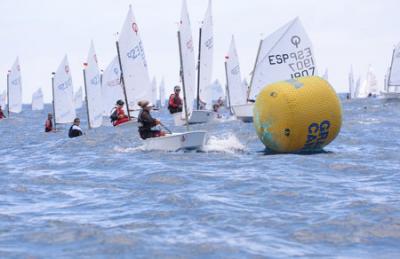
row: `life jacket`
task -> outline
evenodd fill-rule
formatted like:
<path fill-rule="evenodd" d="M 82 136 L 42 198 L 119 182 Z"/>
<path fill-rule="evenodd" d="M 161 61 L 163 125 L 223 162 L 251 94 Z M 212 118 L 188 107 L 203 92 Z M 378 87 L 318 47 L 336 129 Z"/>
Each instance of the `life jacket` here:
<path fill-rule="evenodd" d="M 45 132 L 51 132 L 53 129 L 52 121 L 48 119 L 49 120 L 46 120 L 45 128 Z"/>
<path fill-rule="evenodd" d="M 168 103 L 168 109 L 170 112 L 171 113 L 181 112 L 182 110 L 183 109 L 178 107 L 182 105 L 182 101 L 180 97 L 174 93 L 170 95 Z"/>

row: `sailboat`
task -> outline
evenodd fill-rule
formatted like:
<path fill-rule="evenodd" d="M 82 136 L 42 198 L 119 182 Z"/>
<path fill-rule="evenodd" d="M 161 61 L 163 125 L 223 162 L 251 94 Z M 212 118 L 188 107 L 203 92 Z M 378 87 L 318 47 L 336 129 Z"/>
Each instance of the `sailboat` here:
<path fill-rule="evenodd" d="M 259 47 L 250 83 L 247 99 L 250 103 L 245 107 L 241 107 L 241 113 L 243 117 L 248 117 L 252 117 L 252 107 L 258 93 L 267 85 L 278 81 L 293 79 L 300 77 L 318 75 L 317 71 L 312 44 L 299 18 L 296 18 L 291 21 L 261 41 Z M 242 114 L 247 112 L 246 116 Z"/>
<path fill-rule="evenodd" d="M 44 106 L 43 99 L 43 94 L 41 88 L 38 89 L 38 90 L 33 93 L 32 98 L 32 110 L 36 111 L 41 110 L 43 110 Z"/>
<path fill-rule="evenodd" d="M 143 44 L 140 38 L 139 32 L 139 28 L 133 14 L 132 7 L 130 6 L 125 22 L 118 41 L 116 43 L 121 73 L 121 79 L 128 108 L 137 107 L 137 102 L 140 100 L 151 100 L 151 88 L 144 51 Z M 171 132 L 165 136 L 154 138 L 150 138 L 143 140 L 143 145 L 145 149 L 150 150 L 175 151 L 183 149 L 199 149 L 204 145 L 206 132 L 202 131 L 187 131 L 189 132 L 177 133 L 173 133 Z"/>
<path fill-rule="evenodd" d="M 244 89 L 243 85 L 245 81 L 242 82 L 239 61 L 234 38 L 232 35 L 232 37 L 228 53 L 225 58 L 225 68 L 227 92 L 229 107 L 231 108 L 231 112 L 239 119 L 245 122 L 251 122 L 252 118 L 251 111 L 247 113 L 241 114 L 240 106 L 248 107 L 252 107 L 247 105 L 246 106 L 247 84 Z"/>
<path fill-rule="evenodd" d="M 8 104 L 7 109 L 9 117 L 11 112 L 14 113 L 20 113 L 22 110 L 22 88 L 21 71 L 19 62 L 19 58 L 17 57 L 12 67 L 9 71 L 7 75 L 7 102 Z"/>
<path fill-rule="evenodd" d="M 388 73 L 387 80 L 384 91 L 382 93 L 385 99 L 400 99 L 400 42 L 394 49 L 393 51 L 391 65 Z"/>
<path fill-rule="evenodd" d="M 371 65 L 369 65 L 365 80 L 357 87 L 356 95 L 356 99 L 357 98 L 376 97 L 380 92 L 379 91 L 378 83 L 375 75 L 372 69 Z"/>
<path fill-rule="evenodd" d="M 52 88 L 54 123 L 55 127 L 60 124 L 72 123 L 76 115 L 74 98 L 73 89 L 73 85 L 71 73 L 67 56 L 67 54 L 63 59 L 57 70 L 53 75 L 52 80 Z"/>
<path fill-rule="evenodd" d="M 83 105 L 83 94 L 82 87 L 80 87 L 76 93 L 75 92 L 74 99 L 75 109 L 81 109 Z"/>
<path fill-rule="evenodd" d="M 161 108 L 165 107 L 166 103 L 165 86 L 165 84 L 164 77 L 161 81 L 160 85 L 159 86 L 159 92 L 160 108 Z"/>
<path fill-rule="evenodd" d="M 181 64 L 181 77 L 184 95 L 185 95 L 185 100 L 182 113 L 173 113 L 175 124 L 177 126 L 182 126 L 186 124 L 190 124 L 207 123 L 214 119 L 214 113 L 206 110 L 193 109 L 196 80 L 195 57 L 194 52 L 193 41 L 190 22 L 186 1 L 183 0 L 181 15 L 181 19 L 178 34 L 178 42 Z M 202 28 L 203 30 L 205 24 L 210 24 L 209 20 L 208 22 L 204 23 Z M 201 97 L 196 99 L 200 101 Z M 207 66 L 211 66 L 209 62 Z M 201 64 L 200 66 L 199 65 L 201 71 Z M 200 73 L 201 78 L 201 72 Z"/>
<path fill-rule="evenodd" d="M 350 99 L 354 99 L 355 97 L 355 93 L 356 87 L 354 79 L 353 67 L 352 69 L 352 66 L 349 74 L 349 93 L 348 98 Z"/>
<path fill-rule="evenodd" d="M 102 94 L 101 83 L 101 79 L 100 70 L 98 66 L 98 62 L 93 41 L 92 40 L 88 55 L 87 62 L 83 70 L 84 83 L 86 96 L 86 104 L 88 120 L 88 125 L 89 129 L 98 127 L 102 126 L 103 118 Z"/>
<path fill-rule="evenodd" d="M 125 98 L 121 81 L 121 73 L 119 63 L 117 55 L 105 69 L 102 75 L 101 85 L 103 110 L 103 114 L 106 118 L 108 120 L 112 110 L 115 107 L 117 100 L 124 100 Z M 109 122 L 109 120 L 107 124 L 111 125 Z M 126 108 L 126 106 L 123 107 Z"/>

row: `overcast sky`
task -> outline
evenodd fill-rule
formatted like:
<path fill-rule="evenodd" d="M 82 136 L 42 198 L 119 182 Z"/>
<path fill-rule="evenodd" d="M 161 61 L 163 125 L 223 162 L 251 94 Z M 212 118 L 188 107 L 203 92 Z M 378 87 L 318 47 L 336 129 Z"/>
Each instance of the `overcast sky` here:
<path fill-rule="evenodd" d="M 158 81 L 164 76 L 169 90 L 179 81 L 179 64 L 177 38 L 177 23 L 180 19 L 181 0 L 70 0 L 66 1 L 46 0 L 0 0 L 0 90 L 6 89 L 6 73 L 11 67 L 17 55 L 20 59 L 23 84 L 23 100 L 30 103 L 33 91 L 41 87 L 48 102 L 51 98 L 50 73 L 56 70 L 64 55 L 68 53 L 75 91 L 83 84 L 82 71 L 82 64 L 86 59 L 91 40 L 94 40 L 100 67 L 104 68 L 116 54 L 115 43 L 115 35 L 121 28 L 130 4 L 131 4 L 140 29 L 151 77 L 155 75 Z M 225 83 L 223 61 L 229 46 L 231 35 L 235 34 L 242 74 L 247 77 L 253 67 L 259 40 L 297 16 L 299 16 L 313 43 L 318 68 L 321 74 L 328 68 L 330 81 L 337 91 L 342 92 L 347 91 L 349 70 L 352 64 L 357 77 L 365 74 L 370 63 L 376 72 L 379 82 L 382 86 L 385 72 L 390 62 L 393 45 L 400 41 L 400 2 L 396 0 L 303 0 L 299 1 L 291 0 L 272 1 L 268 0 L 213 0 L 214 36 L 214 77 Z M 199 27 L 209 0 L 187 0 L 194 38 L 197 43 Z"/>

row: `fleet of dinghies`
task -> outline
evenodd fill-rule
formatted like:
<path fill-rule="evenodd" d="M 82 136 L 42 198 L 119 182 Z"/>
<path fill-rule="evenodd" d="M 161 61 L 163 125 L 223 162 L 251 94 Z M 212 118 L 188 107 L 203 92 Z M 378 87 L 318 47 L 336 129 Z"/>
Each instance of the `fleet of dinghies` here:
<path fill-rule="evenodd" d="M 199 149 L 204 145 L 207 131 L 191 131 L 189 125 L 214 121 L 217 115 L 213 112 L 213 104 L 226 98 L 226 106 L 237 119 L 247 122 L 253 121 L 253 103 L 261 89 L 273 82 L 318 74 L 312 43 L 299 19 L 294 19 L 260 41 L 251 76 L 250 84 L 242 77 L 240 64 L 234 36 L 232 36 L 228 51 L 225 57 L 225 88 L 216 80 L 212 82 L 214 63 L 214 43 L 212 5 L 210 0 L 199 30 L 198 55 L 196 63 L 195 46 L 186 0 L 183 0 L 178 31 L 178 43 L 180 67 L 179 73 L 183 91 L 183 111 L 172 115 L 176 126 L 186 126 L 186 131 L 175 133 L 170 132 L 164 136 L 143 140 L 143 146 L 147 149 L 174 151 L 182 149 Z M 151 81 L 143 43 L 140 34 L 140 29 L 133 13 L 132 6 L 130 6 L 116 43 L 116 54 L 104 71 L 100 70 L 93 41 L 91 42 L 87 58 L 83 68 L 83 74 L 88 125 L 90 129 L 108 125 L 109 116 L 115 107 L 116 100 L 124 100 L 126 104 L 124 108 L 131 122 L 122 125 L 138 125 L 137 119 L 140 109 L 138 101 L 147 100 L 161 108 L 166 106 L 166 93 L 164 77 L 157 86 L 156 76 Z M 73 83 L 67 56 L 66 54 L 58 68 L 52 75 L 52 101 L 54 125 L 72 123 L 76 115 L 76 110 L 82 108 L 83 92 L 81 86 L 74 95 Z M 7 106 L 8 114 L 22 112 L 22 85 L 20 64 L 18 57 L 7 74 L 7 90 L 0 95 L 0 106 Z M 380 93 L 376 77 L 370 65 L 364 80 L 355 80 L 353 67 L 348 75 L 349 87 L 349 99 L 379 95 Z M 385 87 L 382 95 L 387 98 L 400 98 L 400 43 L 393 50 L 391 62 L 385 81 Z M 43 93 L 41 88 L 32 94 L 32 110 L 43 110 Z M 326 68 L 323 78 L 328 79 L 328 72 Z"/>

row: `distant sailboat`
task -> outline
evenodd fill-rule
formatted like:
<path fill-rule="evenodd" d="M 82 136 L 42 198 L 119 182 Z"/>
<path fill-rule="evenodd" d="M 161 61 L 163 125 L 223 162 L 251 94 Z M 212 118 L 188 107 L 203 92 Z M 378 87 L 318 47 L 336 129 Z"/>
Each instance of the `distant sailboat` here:
<path fill-rule="evenodd" d="M 103 111 L 102 96 L 101 81 L 100 70 L 98 66 L 98 62 L 95 50 L 94 44 L 92 41 L 89 52 L 86 65 L 83 71 L 85 90 L 86 96 L 86 104 L 88 120 L 88 124 L 89 128 L 96 128 L 101 126 L 103 121 Z"/>
<path fill-rule="evenodd" d="M 244 89 L 241 74 L 238 55 L 237 53 L 235 41 L 233 35 L 232 37 L 228 53 L 225 58 L 225 69 L 226 77 L 227 93 L 229 105 L 234 115 L 239 119 L 247 122 L 252 121 L 252 116 L 247 115 L 252 111 L 243 111 L 243 115 L 239 112 L 242 112 L 242 107 L 247 108 L 251 108 L 247 103 L 246 97 L 247 95 L 247 85 Z"/>
<path fill-rule="evenodd" d="M 111 62 L 104 71 L 102 77 L 102 94 L 103 114 L 108 118 L 113 108 L 115 107 L 117 100 L 125 100 L 123 89 L 121 82 L 121 73 L 119 64 L 118 57 L 114 57 Z M 126 108 L 126 106 L 123 107 Z"/>
<path fill-rule="evenodd" d="M 356 98 L 364 98 L 369 97 L 376 96 L 380 93 L 377 80 L 371 66 L 369 66 L 365 80 L 358 86 L 356 94 Z"/>
<path fill-rule="evenodd" d="M 41 88 L 38 89 L 38 90 L 33 93 L 32 98 L 32 110 L 36 111 L 41 110 L 43 110 L 44 106 L 43 98 L 43 94 Z"/>
<path fill-rule="evenodd" d="M 349 74 L 349 93 L 348 98 L 350 99 L 354 99 L 355 97 L 356 85 L 355 85 L 353 69 L 352 66 Z"/>
<path fill-rule="evenodd" d="M 81 109 L 83 105 L 83 94 L 82 87 L 80 87 L 76 93 L 75 92 L 74 99 L 75 109 Z"/>
<path fill-rule="evenodd" d="M 58 124 L 72 123 L 76 115 L 74 98 L 73 89 L 73 84 L 69 65 L 67 56 L 65 56 L 52 78 L 53 107 L 54 121 L 55 126 Z"/>
<path fill-rule="evenodd" d="M 382 93 L 385 99 L 400 99 L 400 42 L 394 49 L 393 51 L 391 65 L 388 74 L 387 79 L 387 83 L 385 87 L 385 89 Z"/>
<path fill-rule="evenodd" d="M 161 108 L 165 107 L 166 103 L 165 85 L 164 77 L 161 81 L 161 82 L 159 86 L 159 92 L 160 104 L 160 108 Z"/>
<path fill-rule="evenodd" d="M 214 115 L 213 112 L 204 110 L 193 110 L 196 81 L 195 59 L 192 35 L 190 21 L 186 3 L 187 1 L 183 0 L 181 15 L 181 19 L 178 34 L 178 40 L 181 68 L 180 72 L 184 97 L 183 113 L 173 113 L 175 125 L 180 126 L 187 124 L 205 123 L 214 119 Z"/>
<path fill-rule="evenodd" d="M 20 113 L 22 110 L 22 86 L 21 71 L 19 62 L 19 58 L 17 57 L 11 69 L 7 75 L 7 87 L 8 91 L 7 92 L 8 114 L 10 114 L 10 112 L 15 113 Z"/>

